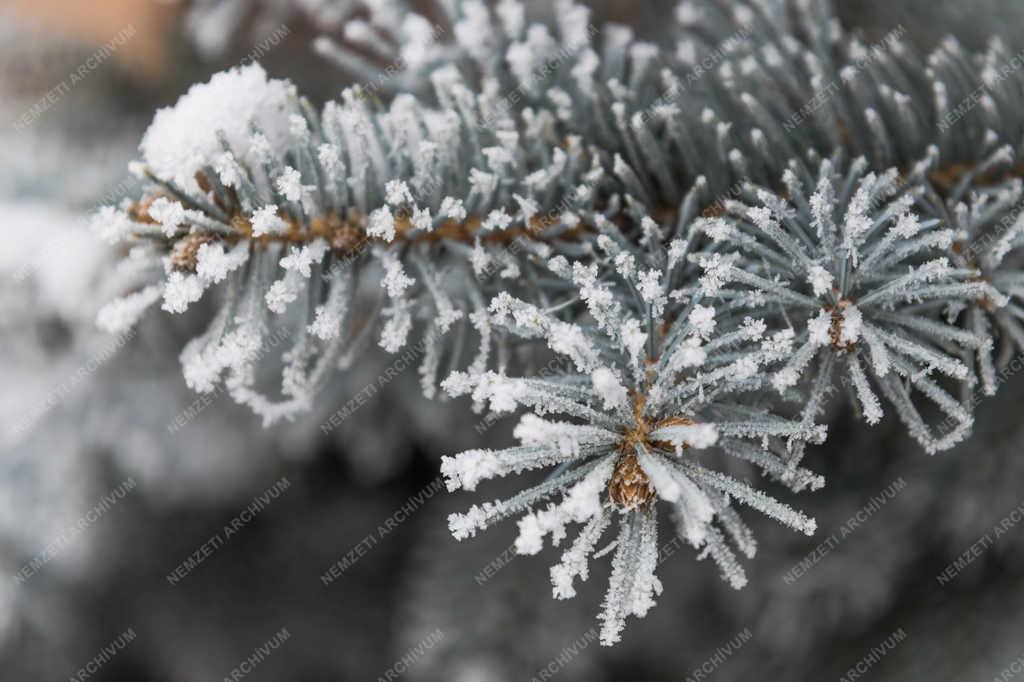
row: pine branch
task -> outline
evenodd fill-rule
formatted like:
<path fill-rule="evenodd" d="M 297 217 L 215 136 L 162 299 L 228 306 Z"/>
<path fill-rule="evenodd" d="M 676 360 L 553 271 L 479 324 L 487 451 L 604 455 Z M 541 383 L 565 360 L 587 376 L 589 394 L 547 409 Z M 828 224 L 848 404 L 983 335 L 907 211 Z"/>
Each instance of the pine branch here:
<path fill-rule="evenodd" d="M 672 508 L 680 537 L 716 561 L 725 579 L 736 588 L 747 582 L 732 547 L 752 556 L 754 543 L 731 504 L 736 499 L 797 530 L 813 533 L 814 522 L 749 485 L 712 470 L 698 450 L 732 456 L 796 491 L 823 485 L 801 462 L 807 448 L 826 437 L 817 419 L 839 385 L 849 389 L 854 409 L 871 425 L 893 412 L 929 453 L 951 447 L 970 434 L 974 385 L 995 392 L 998 368 L 1024 349 L 1022 174 L 1024 75 L 997 39 L 981 54 L 968 54 L 951 38 L 925 56 L 904 43 L 902 26 L 869 47 L 842 29 L 827 2 L 679 3 L 672 43 L 640 42 L 627 27 L 593 28 L 586 9 L 568 0 L 556 2 L 556 27 L 528 23 L 518 1 L 440 3 L 441 33 L 423 16 L 377 1 L 346 38 L 357 44 L 375 32 L 389 37 L 411 68 L 388 84 L 401 92 L 386 105 L 373 83 L 351 88 L 318 111 L 256 65 L 219 74 L 158 114 L 143 140 L 137 173 L 150 182 L 138 202 L 101 213 L 96 226 L 154 275 L 148 285 L 100 313 L 105 327 L 124 328 L 161 298 L 165 310 L 180 314 L 216 284 L 225 283 L 217 317 L 182 353 L 186 381 L 199 391 L 221 384 L 270 422 L 307 410 L 330 377 L 372 334 L 389 353 L 422 343 L 421 385 L 430 397 L 438 385 L 499 413 L 529 408 L 516 433 L 523 445 L 502 451 L 472 450 L 442 461 L 449 487 L 471 489 L 487 478 L 554 466 L 551 479 L 504 502 L 490 503 L 449 519 L 455 537 L 467 537 L 500 519 L 520 514 L 519 553 L 538 552 L 547 535 L 558 545 L 571 522 L 585 526 L 552 574 L 555 597 L 572 597 L 574 577 L 586 578 L 588 558 L 613 550 L 612 577 L 601 617 L 603 643 L 617 642 L 628 615 L 644 616 L 660 589 L 655 569 L 658 506 Z M 572 367 L 555 377 L 518 376 L 508 357 L 512 349 L 549 348 Z M 292 330 L 292 347 L 269 363 L 254 353 L 275 329 Z M 319 41 L 318 48 L 348 70 L 367 65 L 338 42 Z M 280 369 L 280 389 L 258 386 L 257 360 Z M 615 514 L 620 522 L 616 544 L 594 552 Z"/>

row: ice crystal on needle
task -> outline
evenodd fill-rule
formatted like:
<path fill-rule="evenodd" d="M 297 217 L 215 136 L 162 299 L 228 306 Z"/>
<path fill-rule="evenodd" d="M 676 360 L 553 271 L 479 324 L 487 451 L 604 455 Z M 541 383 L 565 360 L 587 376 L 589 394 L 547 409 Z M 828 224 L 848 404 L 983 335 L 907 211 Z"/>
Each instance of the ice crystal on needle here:
<path fill-rule="evenodd" d="M 805 443 L 824 440 L 824 428 L 779 417 L 750 399 L 750 392 L 760 387 L 764 369 L 777 363 L 790 348 L 786 334 L 767 334 L 763 322 L 751 318 L 727 333 L 713 334 L 715 310 L 700 303 L 701 293 L 672 300 L 665 288 L 679 262 L 648 269 L 633 266 L 644 256 L 620 251 L 617 273 L 608 258 L 601 267 L 555 261 L 553 269 L 571 278 L 596 324 L 564 322 L 545 310 L 503 293 L 489 306 L 493 324 L 523 338 L 539 338 L 570 363 L 572 369 L 552 379 L 517 378 L 494 372 L 453 374 L 443 385 L 454 397 L 468 393 L 500 414 L 524 405 L 534 411 L 523 416 L 514 433 L 522 445 L 502 450 L 470 450 L 441 461 L 448 488 L 473 490 L 482 480 L 545 467 L 557 467 L 546 481 L 507 500 L 483 504 L 448 519 L 455 538 L 464 539 L 500 519 L 521 513 L 516 551 L 535 555 L 548 535 L 555 546 L 562 543 L 572 522 L 584 525 L 551 572 L 555 598 L 574 597 L 574 579 L 587 579 L 589 557 L 614 550 L 611 579 L 601 615 L 603 645 L 618 641 L 628 615 L 645 616 L 662 587 L 654 573 L 658 558 L 657 532 L 659 501 L 671 510 L 677 535 L 717 563 L 725 580 L 738 589 L 747 579 L 733 549 L 751 558 L 756 544 L 732 503 L 746 504 L 782 523 L 810 534 L 815 522 L 745 483 L 708 467 L 709 449 L 739 457 L 795 489 L 820 486 L 821 480 L 795 464 Z M 596 553 L 597 544 L 611 524 L 618 524 L 618 536 L 608 548 Z M 549 415 L 566 415 L 571 421 L 552 419 Z M 540 506 L 557 494 L 562 499 Z"/>

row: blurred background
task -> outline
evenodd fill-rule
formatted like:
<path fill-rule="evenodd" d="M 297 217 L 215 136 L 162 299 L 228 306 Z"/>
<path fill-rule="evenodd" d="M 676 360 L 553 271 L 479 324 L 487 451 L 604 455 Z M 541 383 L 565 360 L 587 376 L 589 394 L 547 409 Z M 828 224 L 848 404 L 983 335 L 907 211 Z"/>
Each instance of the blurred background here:
<path fill-rule="evenodd" d="M 172 104 L 188 87 L 260 50 L 259 60 L 273 77 L 288 77 L 317 104 L 337 95 L 353 78 L 329 66 L 309 48 L 314 36 L 344 32 L 345 0 L 105 0 L 101 2 L 34 0 L 0 2 L 0 506 L 0 682 L 73 679 L 179 682 L 223 679 L 325 681 L 395 679 L 473 682 L 516 680 L 837 680 L 877 648 L 887 650 L 860 678 L 882 680 L 987 680 L 1020 669 L 1024 638 L 1024 476 L 1023 381 L 1012 381 L 979 409 L 977 432 L 964 446 L 936 457 L 926 457 L 890 421 L 867 430 L 834 413 L 829 444 L 811 454 L 807 465 L 826 476 L 827 489 L 791 501 L 819 520 L 819 534 L 807 539 L 748 514 L 761 543 L 746 590 L 733 592 L 687 547 L 669 546 L 658 573 L 666 590 L 648 618 L 630 623 L 622 643 L 609 651 L 596 646 L 593 627 L 609 569 L 600 561 L 574 601 L 551 600 L 547 570 L 556 553 L 508 561 L 516 524 L 508 523 L 463 544 L 450 539 L 445 517 L 479 500 L 475 495 L 447 495 L 437 483 L 439 457 L 462 449 L 509 443 L 511 426 L 478 421 L 466 408 L 422 399 L 415 372 L 405 372 L 329 434 L 318 427 L 392 361 L 375 355 L 337 379 L 315 415 L 271 430 L 222 395 L 199 405 L 181 377 L 177 354 L 210 312 L 197 308 L 182 316 L 149 315 L 133 335 L 113 341 L 93 327 L 96 310 L 109 297 L 101 277 L 117 260 L 85 227 L 84 215 L 138 191 L 127 167 L 155 108 Z M 839 9 L 843 23 L 871 39 L 903 23 L 910 39 L 927 48 L 948 31 L 972 47 L 999 33 L 1018 51 L 1024 10 L 1016 1 L 846 0 Z M 625 22 L 656 40 L 675 3 L 594 0 L 594 20 Z M 953 576 L 938 577 L 979 541 L 985 550 Z M 490 500 L 521 486 L 508 480 L 481 489 Z M 535 1 L 530 16 L 550 14 L 550 2 Z"/>

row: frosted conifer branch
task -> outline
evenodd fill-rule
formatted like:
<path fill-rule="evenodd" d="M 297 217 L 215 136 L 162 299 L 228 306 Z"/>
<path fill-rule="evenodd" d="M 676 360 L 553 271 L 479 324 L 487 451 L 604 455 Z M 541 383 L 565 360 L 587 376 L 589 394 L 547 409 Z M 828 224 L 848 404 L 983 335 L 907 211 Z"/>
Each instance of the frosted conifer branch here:
<path fill-rule="evenodd" d="M 746 257 L 730 266 L 730 287 L 764 293 L 757 305 L 746 305 L 746 314 L 773 316 L 773 310 L 784 313 L 780 319 L 794 326 L 794 353 L 772 377 L 773 386 L 781 392 L 795 385 L 816 357 L 828 353 L 847 358 L 844 380 L 854 387 L 863 416 L 870 424 L 879 421 L 884 413 L 863 366 L 867 366 L 876 381 L 886 381 L 893 371 L 921 390 L 924 377 L 945 377 L 956 382 L 969 382 L 969 370 L 961 358 L 964 352 L 990 347 L 990 337 L 950 324 L 942 314 L 947 307 L 990 300 L 1001 295 L 969 269 L 955 266 L 948 255 L 955 233 L 933 220 L 923 220 L 913 209 L 915 187 L 899 182 L 895 169 L 879 174 L 865 172 L 865 162 L 857 159 L 844 172 L 843 165 L 823 160 L 815 176 L 795 163 L 788 184 L 792 195 L 787 201 L 762 188 L 755 193 L 761 206 L 732 201 L 727 207 L 736 229 L 720 236 L 719 248 L 731 247 Z M 933 434 L 913 417 L 912 433 L 930 453 L 951 446 L 970 429 L 971 418 L 941 386 L 930 379 L 920 396 L 932 401 L 957 427 L 949 434 Z M 809 420 L 814 416 L 810 404 L 803 414 Z M 902 417 L 911 414 L 905 406 L 897 411 Z M 781 286 L 789 295 L 776 295 Z M 808 197 L 803 187 L 815 188 Z"/>
<path fill-rule="evenodd" d="M 309 409 L 334 369 L 351 365 L 373 338 L 386 351 L 421 350 L 420 383 L 428 398 L 441 388 L 500 414 L 528 408 L 517 429 L 518 448 L 466 451 L 441 463 L 448 486 L 471 490 L 490 478 L 555 466 L 550 479 L 505 501 L 482 504 L 448 519 L 459 540 L 503 519 L 519 515 L 519 553 L 535 554 L 548 536 L 559 545 L 573 522 L 583 527 L 551 574 L 555 597 L 572 597 L 607 528 L 618 522 L 610 582 L 601 612 L 603 644 L 617 641 L 628 617 L 645 615 L 662 587 L 655 576 L 658 508 L 670 508 L 678 535 L 713 560 L 733 588 L 747 583 L 737 555 L 752 557 L 757 545 L 731 503 L 740 502 L 800 531 L 812 532 L 814 522 L 753 488 L 712 469 L 704 451 L 733 457 L 794 491 L 820 488 L 825 481 L 801 466 L 807 445 L 825 440 L 818 418 L 840 381 L 849 389 L 855 411 L 872 425 L 893 410 L 929 453 L 951 447 L 972 429 L 970 389 L 996 392 L 999 368 L 1024 347 L 1024 278 L 1020 123 L 1024 70 L 1006 68 L 1013 56 L 998 39 L 974 55 L 949 38 L 924 55 L 905 42 L 901 25 L 871 46 L 844 30 L 827 0 L 798 0 L 742 5 L 700 0 L 680 1 L 670 35 L 658 45 L 636 39 L 627 27 L 594 28 L 587 8 L 570 0 L 556 1 L 554 26 L 532 23 L 518 1 L 446 0 L 419 15 L 400 3 L 373 1 L 320 17 L 326 34 L 347 18 L 345 33 L 319 39 L 315 47 L 360 82 L 317 112 L 287 81 L 270 79 L 258 64 L 218 74 L 157 114 L 140 145 L 144 193 L 135 203 L 99 211 L 93 226 L 105 239 L 127 246 L 139 278 L 98 316 L 103 328 L 122 331 L 156 303 L 173 315 L 208 302 L 214 319 L 181 353 L 185 380 L 197 392 L 223 385 L 270 423 Z M 554 376 L 518 375 L 516 360 L 542 347 L 566 359 L 568 370 Z M 267 353 L 269 340 L 289 339 L 289 347 Z M 405 66 L 379 74 L 377 61 Z M 781 402 L 800 404 L 796 417 Z"/>
<path fill-rule="evenodd" d="M 559 472 L 587 469 L 586 475 L 570 477 L 557 491 L 562 499 L 542 508 L 533 506 L 520 521 L 516 547 L 520 554 L 536 554 L 547 535 L 558 546 L 573 522 L 586 526 L 551 575 L 556 598 L 573 596 L 573 577 L 587 577 L 587 562 L 611 516 L 619 516 L 620 529 L 602 614 L 602 644 L 616 643 L 628 615 L 645 616 L 661 586 L 653 574 L 657 556 L 656 517 L 661 501 L 681 519 L 681 538 L 714 558 L 729 583 L 738 588 L 745 583 L 743 572 L 724 538 L 741 532 L 740 552 L 753 553 L 729 502 L 734 498 L 800 531 L 813 532 L 814 522 L 733 478 L 698 465 L 693 453 L 711 449 L 736 456 L 795 489 L 820 486 L 820 480 L 796 465 L 806 444 L 824 439 L 823 428 L 777 416 L 750 401 L 751 392 L 761 387 L 759 377 L 782 358 L 777 338 L 765 336 L 765 325 L 752 319 L 731 336 L 727 353 L 715 331 L 715 309 L 701 304 L 701 291 L 644 291 L 645 272 L 658 272 L 657 282 L 670 281 L 680 263 L 649 271 L 642 253 L 627 263 L 619 253 L 573 273 L 580 296 L 596 314 L 593 324 L 562 322 L 554 327 L 545 312 L 501 294 L 491 306 L 493 322 L 519 337 L 540 340 L 556 353 L 572 360 L 573 372 L 549 379 L 519 379 L 488 372 L 476 375 L 455 374 L 444 383 L 451 395 L 473 394 L 477 400 L 489 400 L 494 411 L 507 412 L 522 404 L 537 411 L 522 418 L 515 434 L 524 445 L 497 451 L 475 450 L 443 458 L 442 467 L 449 489 L 474 489 L 481 480 L 542 466 L 561 465 Z M 458 539 L 500 517 L 474 510 L 450 518 L 450 528 Z M 613 299 L 620 325 L 613 328 L 602 316 Z M 562 413 L 578 421 L 566 422 L 541 419 L 543 413 Z M 684 348 L 689 360 L 676 360 Z M 656 317 L 654 302 L 663 299 Z M 569 274 L 559 262 L 554 269 Z"/>
<path fill-rule="evenodd" d="M 449 328 L 449 321 L 467 313 L 474 289 L 489 298 L 495 286 L 534 278 L 532 286 L 549 286 L 533 275 L 533 260 L 562 253 L 579 258 L 592 247 L 578 239 L 581 232 L 602 233 L 614 243 L 662 244 L 669 260 L 693 255 L 696 211 L 747 181 L 775 188 L 786 184 L 784 160 L 804 149 L 866 154 L 866 164 L 914 164 L 917 181 L 940 174 L 938 167 L 916 168 L 920 157 L 968 164 L 969 174 L 939 178 L 954 195 L 999 167 L 998 161 L 951 141 L 943 114 L 963 83 L 955 63 L 987 84 L 1021 79 L 1021 73 L 995 69 L 1006 48 L 994 42 L 983 59 L 971 60 L 954 41 L 941 44 L 932 60 L 919 58 L 897 32 L 871 47 L 844 33 L 825 2 L 795 3 L 795 25 L 781 19 L 787 12 L 724 12 L 712 3 L 681 3 L 675 42 L 660 48 L 617 28 L 601 40 L 585 6 L 559 0 L 556 27 L 529 23 L 520 2 L 504 0 L 493 7 L 475 0 L 456 0 L 422 16 L 390 3 L 367 3 L 367 17 L 352 23 L 347 40 L 399 58 L 406 68 L 388 76 L 388 87 L 407 92 L 413 83 L 430 83 L 433 88 L 396 96 L 386 108 L 356 89 L 316 113 L 286 81 L 268 79 L 258 64 L 220 74 L 159 113 L 142 141 L 143 167 L 154 184 L 127 214 L 107 214 L 97 229 L 147 246 L 134 253 L 164 267 L 164 308 L 181 313 L 221 277 L 193 276 L 198 252 L 204 242 L 253 243 L 257 262 L 306 257 L 290 252 L 321 239 L 327 248 L 311 276 L 233 278 L 227 287 L 264 286 L 272 316 L 301 303 L 318 306 L 316 284 L 336 267 L 355 267 L 373 278 L 378 243 L 400 251 L 403 272 L 412 272 L 411 256 L 427 259 L 437 269 L 472 269 L 474 279 L 455 275 L 456 291 L 439 296 L 431 278 L 419 279 L 380 315 L 381 346 L 393 353 L 424 330 Z M 820 116 L 784 119 L 791 103 L 772 100 L 786 92 L 811 98 L 825 82 L 842 82 L 853 105 L 841 114 L 830 100 Z M 991 101 L 983 133 L 973 118 L 959 123 L 967 140 L 975 135 L 988 151 L 1001 139 L 1017 139 L 1013 102 Z M 809 303 L 792 289 L 743 271 L 732 273 L 760 291 Z M 942 245 L 923 240 L 873 254 L 879 259 L 911 257 L 916 249 Z M 694 77 L 698 48 L 721 57 L 718 68 Z M 776 234 L 777 257 L 803 258 L 785 230 Z M 650 272 L 639 282 L 656 314 L 662 303 Z M 430 337 L 429 366 L 440 366 L 447 342 Z M 918 295 L 953 298 L 967 289 L 939 286 Z M 828 284 L 825 271 L 804 268 L 818 290 Z M 474 330 L 467 319 L 450 331 L 455 340 Z M 435 369 L 421 371 L 427 395 L 433 392 Z M 844 76 L 854 63 L 870 73 L 853 81 Z M 787 88 L 759 88 L 764 79 L 785 81 Z M 653 230 L 678 238 L 669 242 L 649 239 Z M 1019 336 L 1019 325 L 1008 324 L 1004 337 Z M 825 25 L 829 41 L 812 39 Z M 431 312 L 443 318 L 440 325 L 428 323 Z M 841 123 L 850 133 L 841 140 L 836 131 Z M 732 229 L 717 221 L 717 235 Z M 943 101 L 928 101 L 941 89 Z"/>

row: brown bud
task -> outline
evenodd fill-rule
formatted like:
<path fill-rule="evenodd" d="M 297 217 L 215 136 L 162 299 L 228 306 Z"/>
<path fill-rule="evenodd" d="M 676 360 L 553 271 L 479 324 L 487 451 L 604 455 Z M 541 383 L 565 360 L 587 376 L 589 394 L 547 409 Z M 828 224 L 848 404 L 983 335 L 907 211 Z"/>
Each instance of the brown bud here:
<path fill-rule="evenodd" d="M 149 207 L 161 195 L 154 195 L 145 198 L 131 205 L 127 212 L 134 221 L 142 223 L 155 224 L 156 222 L 149 214 Z"/>
<path fill-rule="evenodd" d="M 194 273 L 197 266 L 197 257 L 198 251 L 202 244 L 212 241 L 212 237 L 201 234 L 191 233 L 181 238 L 174 244 L 170 256 L 170 261 L 173 268 L 178 271 Z"/>
<path fill-rule="evenodd" d="M 633 509 L 639 507 L 649 509 L 655 497 L 655 490 L 651 485 L 648 477 L 640 465 L 635 452 L 629 452 L 619 457 L 607 486 L 610 499 L 621 509 Z"/>
<path fill-rule="evenodd" d="M 359 248 L 365 240 L 362 230 L 358 228 L 346 223 L 335 229 L 331 238 L 330 243 L 331 249 L 337 256 L 342 257 L 351 256 L 358 252 Z"/>
<path fill-rule="evenodd" d="M 851 350 L 855 345 L 842 340 L 843 311 L 851 304 L 851 301 L 845 299 L 838 302 L 835 306 L 826 308 L 831 316 L 831 326 L 829 332 L 830 339 L 834 349 L 844 351 Z"/>
<path fill-rule="evenodd" d="M 204 193 L 208 193 L 212 191 L 213 187 L 207 175 L 201 171 L 197 171 L 194 175 L 194 179 L 199 187 Z"/>

